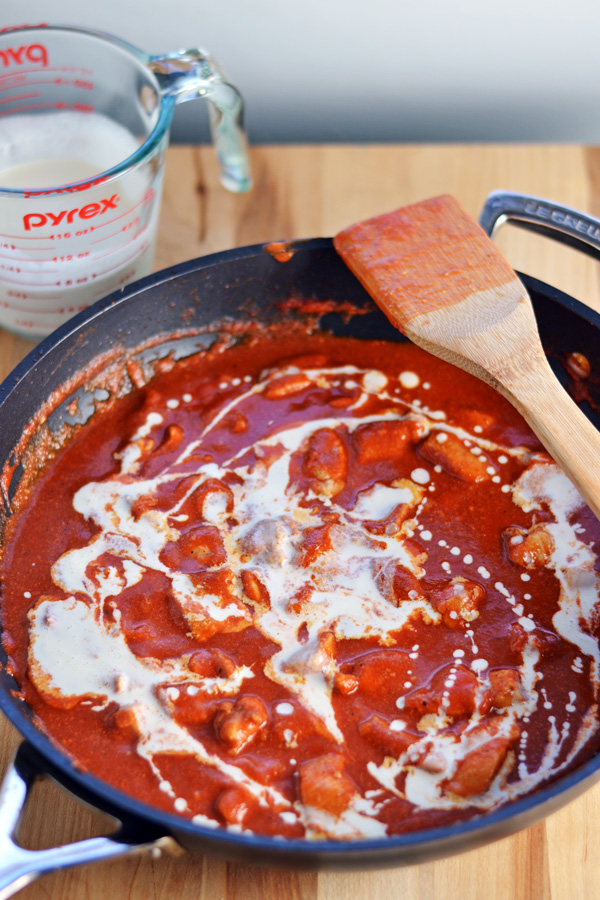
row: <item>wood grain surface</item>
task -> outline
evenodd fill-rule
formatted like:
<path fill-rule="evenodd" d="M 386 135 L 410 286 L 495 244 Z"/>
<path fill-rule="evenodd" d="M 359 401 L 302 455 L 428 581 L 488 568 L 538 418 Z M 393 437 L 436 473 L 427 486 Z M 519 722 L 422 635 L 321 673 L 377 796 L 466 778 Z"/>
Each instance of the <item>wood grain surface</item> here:
<path fill-rule="evenodd" d="M 217 184 L 217 165 L 209 148 L 176 147 L 169 150 L 156 264 L 156 270 L 210 252 L 258 242 L 335 234 L 349 224 L 425 198 L 445 193 L 454 194 L 472 215 L 477 216 L 488 192 L 497 189 L 527 192 L 600 216 L 600 149 L 571 146 L 351 146 L 263 147 L 252 149 L 255 186 L 250 195 L 230 195 Z M 54 873 L 26 887 L 19 896 L 28 900 L 210 900 L 464 900 L 596 900 L 600 887 L 600 784 L 537 826 L 478 850 L 436 862 L 397 869 L 342 874 L 291 872 L 246 867 L 209 857 L 137 858 Z M 514 267 L 563 289 L 600 311 L 599 265 L 579 253 L 507 226 L 498 236 L 498 244 Z M 41 783 L 34 791 L 21 828 L 21 841 L 28 847 L 45 847 L 106 831 L 106 820 L 69 799 L 50 783 Z M 4 377 L 33 345 L 0 330 L 0 377 Z M 20 739 L 4 719 L 0 723 L 0 773 L 4 770 Z"/>

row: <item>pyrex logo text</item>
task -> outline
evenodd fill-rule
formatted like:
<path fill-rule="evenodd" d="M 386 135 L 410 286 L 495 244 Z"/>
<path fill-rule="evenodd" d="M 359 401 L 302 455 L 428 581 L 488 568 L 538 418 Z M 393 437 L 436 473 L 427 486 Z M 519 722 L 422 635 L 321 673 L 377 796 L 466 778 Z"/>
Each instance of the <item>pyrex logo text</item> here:
<path fill-rule="evenodd" d="M 65 209 L 56 214 L 50 212 L 42 213 L 38 212 L 28 214 L 23 217 L 23 222 L 25 229 L 29 231 L 33 228 L 39 228 L 47 225 L 54 227 L 63 224 L 72 224 L 76 215 L 81 219 L 89 219 L 98 215 L 102 215 L 110 209 L 117 210 L 117 205 L 120 199 L 117 193 L 110 198 L 106 199 L 102 199 L 98 202 L 88 204 L 80 208 L 75 208 L 70 210 Z"/>
<path fill-rule="evenodd" d="M 40 63 L 44 66 L 48 66 L 48 55 L 47 48 L 41 44 L 33 44 L 29 45 L 24 45 L 17 48 L 7 48 L 4 50 L 0 50 L 0 59 L 5 69 L 14 63 L 20 65 L 24 64 L 25 62 Z"/>

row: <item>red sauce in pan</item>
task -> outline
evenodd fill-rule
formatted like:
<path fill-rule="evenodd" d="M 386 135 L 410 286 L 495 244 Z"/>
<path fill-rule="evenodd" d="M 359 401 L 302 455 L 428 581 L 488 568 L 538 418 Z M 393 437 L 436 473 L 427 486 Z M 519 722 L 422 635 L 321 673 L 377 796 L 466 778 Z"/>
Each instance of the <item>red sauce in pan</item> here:
<path fill-rule="evenodd" d="M 531 792 L 595 752 L 597 746 L 598 628 L 597 548 L 600 526 L 515 411 L 487 386 L 410 345 L 287 334 L 282 330 L 184 361 L 96 416 L 45 466 L 9 527 L 2 560 L 2 637 L 19 685 L 40 726 L 82 767 L 148 803 L 210 825 L 287 837 L 375 837 L 457 821 Z"/>

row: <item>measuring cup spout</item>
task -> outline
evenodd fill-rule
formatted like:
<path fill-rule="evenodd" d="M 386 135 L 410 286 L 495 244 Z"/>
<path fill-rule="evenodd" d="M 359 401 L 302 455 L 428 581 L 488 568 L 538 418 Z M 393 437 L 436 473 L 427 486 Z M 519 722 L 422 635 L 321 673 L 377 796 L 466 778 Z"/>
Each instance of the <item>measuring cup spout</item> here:
<path fill-rule="evenodd" d="M 224 187 L 234 192 L 245 192 L 251 188 L 251 177 L 244 120 L 244 105 L 242 97 L 236 87 L 229 82 L 217 63 L 201 50 L 193 49 L 185 51 L 178 51 L 162 56 L 152 56 L 148 65 L 155 75 L 161 88 L 163 99 L 171 98 L 174 104 L 202 97 L 206 98 L 209 104 L 209 114 L 212 137 L 221 170 L 220 179 Z"/>

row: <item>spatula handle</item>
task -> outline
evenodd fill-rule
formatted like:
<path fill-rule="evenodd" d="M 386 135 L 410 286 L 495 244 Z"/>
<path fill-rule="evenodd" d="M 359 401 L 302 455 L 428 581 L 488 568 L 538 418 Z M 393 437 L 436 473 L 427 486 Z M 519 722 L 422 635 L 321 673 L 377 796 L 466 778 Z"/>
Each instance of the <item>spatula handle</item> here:
<path fill-rule="evenodd" d="M 600 433 L 587 418 L 558 382 L 546 360 L 538 362 L 538 378 L 524 377 L 503 388 L 503 392 L 518 409 L 560 467 L 565 470 L 596 517 L 600 519 Z"/>

